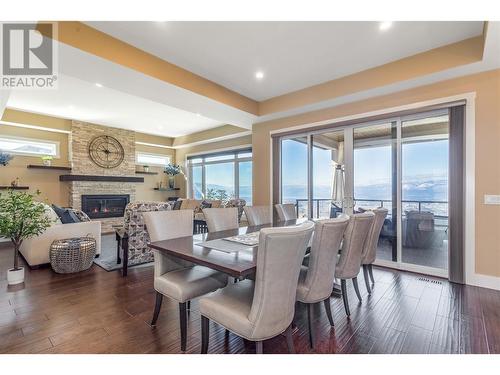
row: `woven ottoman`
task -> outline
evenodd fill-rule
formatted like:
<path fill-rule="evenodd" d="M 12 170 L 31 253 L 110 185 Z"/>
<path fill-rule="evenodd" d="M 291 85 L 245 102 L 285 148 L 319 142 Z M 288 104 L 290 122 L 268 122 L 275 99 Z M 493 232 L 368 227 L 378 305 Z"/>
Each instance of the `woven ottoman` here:
<path fill-rule="evenodd" d="M 53 241 L 50 247 L 50 262 L 53 270 L 57 273 L 74 273 L 86 270 L 91 267 L 96 254 L 96 240 L 91 237 L 82 237 L 80 238 L 72 238 Z"/>

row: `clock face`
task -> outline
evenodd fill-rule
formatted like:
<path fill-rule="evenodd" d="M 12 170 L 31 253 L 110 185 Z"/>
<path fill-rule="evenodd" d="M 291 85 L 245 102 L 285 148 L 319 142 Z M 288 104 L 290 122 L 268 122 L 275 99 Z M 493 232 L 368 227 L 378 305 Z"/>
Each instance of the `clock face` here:
<path fill-rule="evenodd" d="M 114 138 L 109 136 L 104 135 L 102 136 L 97 136 L 90 142 L 88 150 L 91 160 L 96 164 L 101 167 L 110 169 L 119 166 L 123 162 L 124 158 L 124 150 L 122 146 L 119 141 Z"/>

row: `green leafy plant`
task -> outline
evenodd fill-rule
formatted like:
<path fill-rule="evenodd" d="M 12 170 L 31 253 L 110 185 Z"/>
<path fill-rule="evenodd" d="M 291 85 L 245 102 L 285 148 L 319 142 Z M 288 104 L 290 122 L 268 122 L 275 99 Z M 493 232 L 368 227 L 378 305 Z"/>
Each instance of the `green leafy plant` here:
<path fill-rule="evenodd" d="M 53 160 L 53 157 L 49 155 L 45 155 L 47 156 L 43 156 L 40 158 L 44 161 L 49 161 Z"/>
<path fill-rule="evenodd" d="M 24 239 L 39 235 L 45 231 L 52 223 L 45 213 L 45 206 L 34 200 L 34 197 L 40 193 L 33 194 L 9 190 L 5 193 L 0 194 L 0 236 L 10 238 L 14 246 L 14 270 L 19 270 L 19 249 Z"/>

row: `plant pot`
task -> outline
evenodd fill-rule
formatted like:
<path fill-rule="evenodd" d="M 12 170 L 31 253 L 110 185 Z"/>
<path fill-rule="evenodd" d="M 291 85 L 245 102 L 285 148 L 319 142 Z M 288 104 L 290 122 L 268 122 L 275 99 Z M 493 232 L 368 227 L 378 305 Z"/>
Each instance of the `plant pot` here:
<path fill-rule="evenodd" d="M 143 167 L 144 172 L 149 172 L 149 167 Z"/>
<path fill-rule="evenodd" d="M 175 187 L 175 177 L 173 176 L 169 176 L 168 181 L 169 187 L 170 189 L 174 189 Z"/>
<path fill-rule="evenodd" d="M 7 272 L 7 277 L 8 285 L 14 285 L 19 284 L 24 282 L 24 273 L 25 275 L 24 267 L 20 267 L 18 270 L 10 269 Z"/>
<path fill-rule="evenodd" d="M 51 166 L 51 160 L 43 160 L 43 165 L 46 166 Z"/>

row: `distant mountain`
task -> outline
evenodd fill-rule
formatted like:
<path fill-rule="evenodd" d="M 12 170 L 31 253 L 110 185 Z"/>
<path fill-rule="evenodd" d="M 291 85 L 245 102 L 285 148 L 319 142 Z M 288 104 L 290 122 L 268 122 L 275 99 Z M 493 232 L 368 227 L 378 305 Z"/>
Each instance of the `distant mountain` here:
<path fill-rule="evenodd" d="M 428 201 L 448 201 L 448 183 L 446 179 L 414 179 L 403 184 L 402 188 L 403 200 Z M 376 184 L 361 186 L 355 186 L 354 193 L 355 198 L 360 200 L 365 199 L 390 200 L 392 195 L 392 186 L 386 183 L 384 184 Z M 284 200 L 307 199 L 307 187 L 303 185 L 285 185 L 283 188 L 283 196 Z M 329 186 L 314 186 L 314 198 L 327 199 L 331 198 L 331 190 Z"/>

